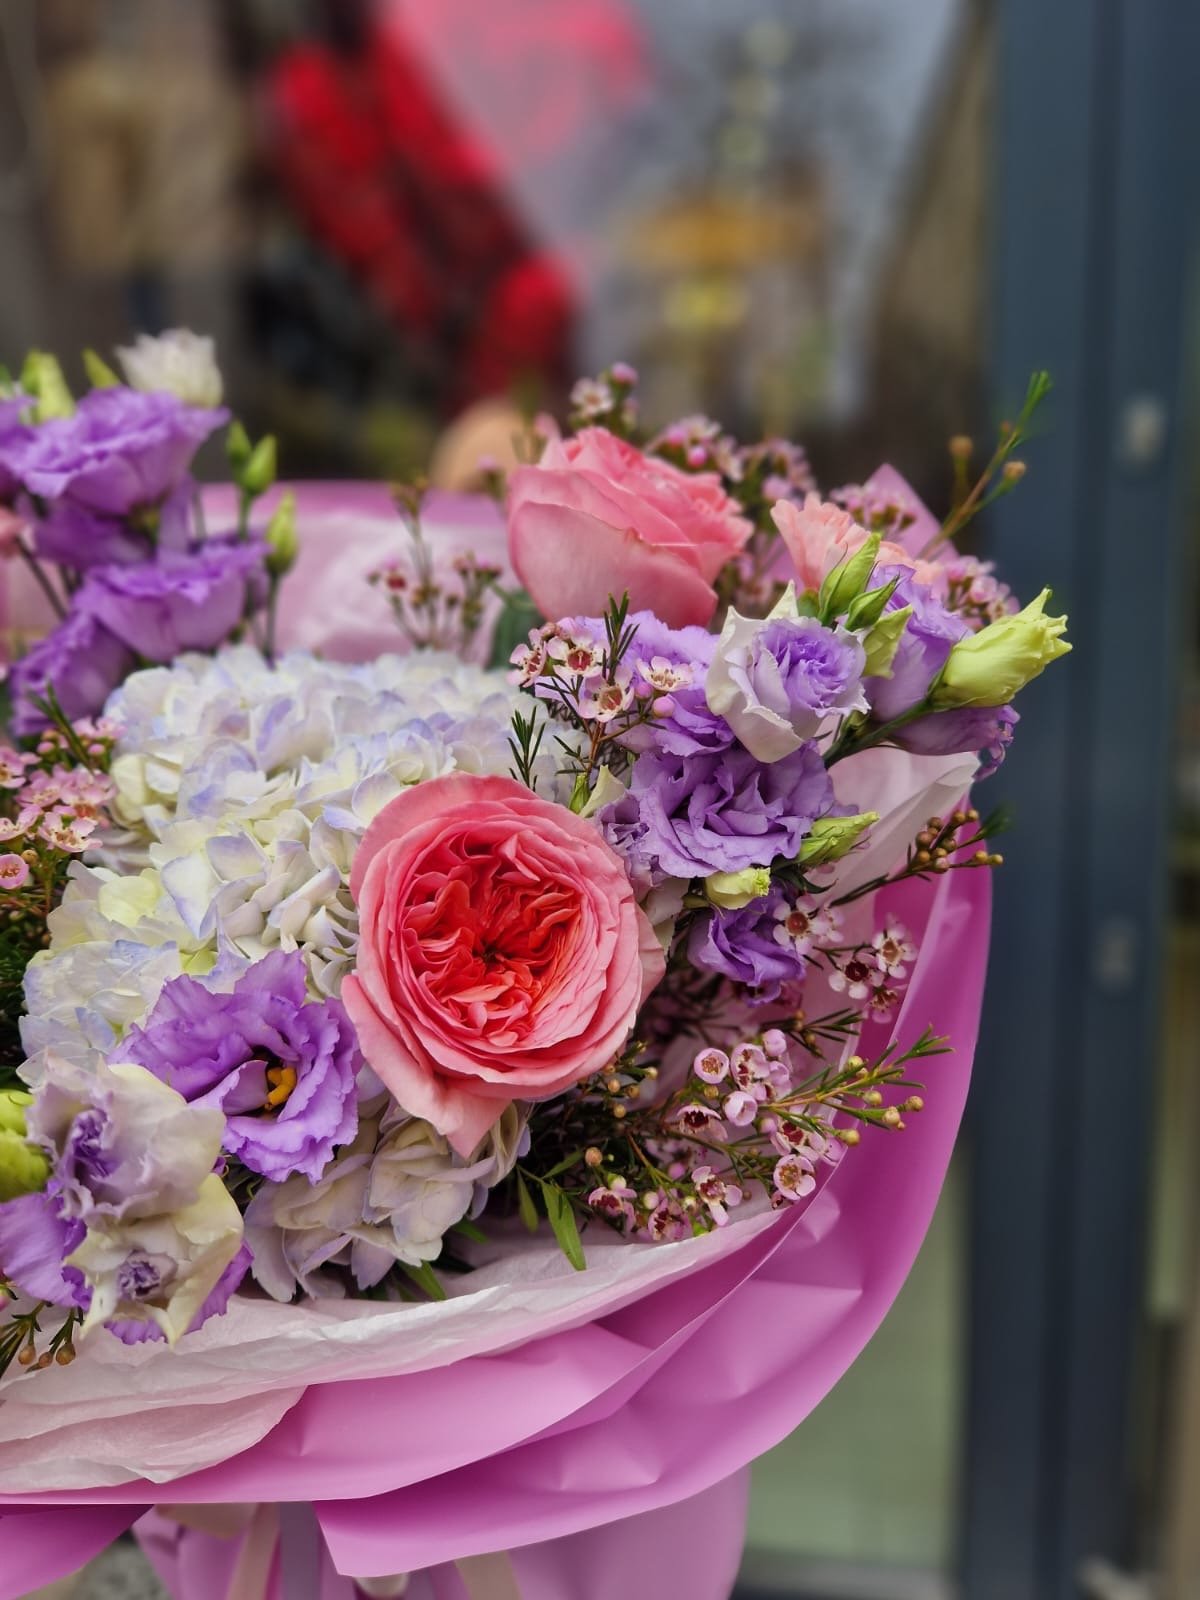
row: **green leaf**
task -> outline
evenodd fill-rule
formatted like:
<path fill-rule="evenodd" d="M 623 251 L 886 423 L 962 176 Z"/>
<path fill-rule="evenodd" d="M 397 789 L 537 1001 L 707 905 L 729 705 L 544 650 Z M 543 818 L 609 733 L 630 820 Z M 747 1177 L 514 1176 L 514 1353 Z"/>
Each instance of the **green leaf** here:
<path fill-rule="evenodd" d="M 543 1181 L 541 1186 L 550 1224 L 561 1249 L 572 1266 L 578 1271 L 586 1270 L 586 1262 L 574 1212 L 569 1198 L 563 1190 L 556 1185 Z"/>
<path fill-rule="evenodd" d="M 513 652 L 518 646 L 527 642 L 529 633 L 541 625 L 544 619 L 524 589 L 505 592 L 503 607 L 497 619 L 493 637 L 489 666 L 495 669 L 507 667 Z"/>
<path fill-rule="evenodd" d="M 519 1214 L 524 1225 L 531 1233 L 536 1232 L 539 1224 L 539 1217 L 531 1194 L 519 1170 L 515 1173 L 516 1181 Z"/>
<path fill-rule="evenodd" d="M 452 1226 L 452 1231 L 456 1232 L 474 1243 L 481 1244 L 487 1243 L 488 1237 L 484 1230 L 468 1219 L 464 1218 Z"/>
<path fill-rule="evenodd" d="M 578 1164 L 583 1158 L 584 1150 L 576 1150 L 564 1158 L 545 1173 L 540 1175 L 541 1181 L 546 1182 L 552 1180 Z"/>
<path fill-rule="evenodd" d="M 447 1298 L 445 1290 L 429 1262 L 422 1262 L 418 1267 L 401 1262 L 398 1264 L 406 1275 L 433 1300 L 441 1301 Z"/>

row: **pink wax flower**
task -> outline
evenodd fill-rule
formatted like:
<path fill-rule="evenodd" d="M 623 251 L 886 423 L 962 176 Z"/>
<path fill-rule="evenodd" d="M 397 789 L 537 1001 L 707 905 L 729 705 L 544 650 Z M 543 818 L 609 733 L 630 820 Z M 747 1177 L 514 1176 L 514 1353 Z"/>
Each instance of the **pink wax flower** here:
<path fill-rule="evenodd" d="M 591 824 L 507 778 L 453 774 L 412 787 L 385 806 L 368 829 L 353 862 L 351 888 L 361 919 L 356 971 L 343 984 L 341 995 L 369 1064 L 405 1110 L 430 1122 L 461 1155 L 469 1155 L 511 1101 L 549 1099 L 604 1067 L 625 1041 L 643 999 L 665 972 L 663 952 L 618 857 Z"/>
<path fill-rule="evenodd" d="M 797 591 L 819 590 L 826 576 L 842 561 L 861 547 L 869 535 L 845 510 L 810 493 L 801 506 L 790 500 L 779 500 L 772 509 L 772 516 L 794 565 Z M 901 546 L 890 541 L 882 541 L 878 559 L 883 564 L 913 567 L 914 561 Z"/>
<path fill-rule="evenodd" d="M 0 854 L 0 889 L 14 890 L 23 886 L 30 877 L 29 867 L 20 854 L 12 853 Z"/>
<path fill-rule="evenodd" d="M 632 610 L 651 609 L 671 628 L 709 622 L 717 604 L 712 582 L 725 563 L 742 549 L 753 530 L 714 472 L 687 473 L 642 451 L 602 428 L 592 426 L 572 438 L 548 440 L 539 464 L 517 469 L 509 479 L 509 536 L 512 565 L 542 613 L 548 617 L 602 614 L 610 596 L 629 592 Z"/>

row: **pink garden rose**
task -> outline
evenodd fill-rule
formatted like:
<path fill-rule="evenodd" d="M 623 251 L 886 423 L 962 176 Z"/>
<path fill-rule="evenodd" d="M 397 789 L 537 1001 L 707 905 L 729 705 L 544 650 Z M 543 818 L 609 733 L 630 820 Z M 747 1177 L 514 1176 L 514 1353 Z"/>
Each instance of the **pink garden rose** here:
<path fill-rule="evenodd" d="M 388 803 L 370 825 L 354 859 L 350 888 L 361 914 L 357 965 L 340 992 L 368 1062 L 405 1110 L 430 1122 L 462 1156 L 469 1155 L 512 1100 L 546 1100 L 601 1069 L 624 1044 L 642 1001 L 664 974 L 664 955 L 648 919 L 638 906 L 624 866 L 592 823 L 541 799 L 510 778 L 453 774 L 415 786 Z"/>
<path fill-rule="evenodd" d="M 642 451 L 602 428 L 594 426 L 569 439 L 549 439 L 538 464 L 517 469 L 509 480 L 509 539 L 513 568 L 545 617 L 602 614 L 610 597 L 629 591 L 631 610 L 651 609 L 670 627 L 708 623 L 717 605 L 712 580 L 749 539 L 752 528 L 713 472 L 687 473 Z"/>

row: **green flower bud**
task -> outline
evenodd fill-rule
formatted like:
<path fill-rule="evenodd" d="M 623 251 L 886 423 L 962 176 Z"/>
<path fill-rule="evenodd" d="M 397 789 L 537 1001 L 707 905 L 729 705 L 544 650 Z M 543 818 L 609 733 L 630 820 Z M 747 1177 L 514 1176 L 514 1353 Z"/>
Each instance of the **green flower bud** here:
<path fill-rule="evenodd" d="M 853 603 L 866 589 L 879 552 L 881 537 L 877 532 L 869 535 L 859 549 L 848 556 L 829 572 L 822 584 L 819 596 L 820 615 L 827 622 L 845 614 Z"/>
<path fill-rule="evenodd" d="M 870 629 L 879 621 L 883 614 L 885 606 L 897 587 L 899 579 L 895 578 L 888 583 L 861 595 L 851 603 L 846 615 L 846 627 L 851 630 Z"/>
<path fill-rule="evenodd" d="M 771 875 L 768 867 L 749 867 L 735 872 L 718 872 L 708 875 L 705 880 L 705 893 L 710 903 L 723 910 L 737 910 L 763 897 L 770 891 Z"/>
<path fill-rule="evenodd" d="M 239 485 L 247 494 L 256 497 L 265 492 L 275 481 L 277 469 L 277 450 L 275 437 L 267 434 L 254 447 L 239 477 Z"/>
<path fill-rule="evenodd" d="M 240 475 L 250 458 L 253 447 L 243 424 L 235 418 L 230 424 L 226 437 L 226 453 L 236 477 Z"/>
<path fill-rule="evenodd" d="M 803 867 L 816 867 L 839 860 L 851 850 L 867 830 L 879 820 L 879 813 L 867 812 L 839 818 L 829 817 L 816 820 L 801 846 L 797 862 Z"/>
<path fill-rule="evenodd" d="M 25 1108 L 32 1102 L 32 1096 L 23 1091 L 14 1090 L 0 1093 L 0 1203 L 44 1189 L 49 1173 L 49 1162 L 44 1153 L 26 1141 Z"/>
<path fill-rule="evenodd" d="M 293 491 L 286 491 L 270 518 L 265 531 L 267 550 L 266 564 L 268 573 L 275 578 L 283 578 L 295 564 L 299 546 L 296 515 L 296 501 Z"/>
<path fill-rule="evenodd" d="M 0 1092 L 0 1132 L 11 1132 L 24 1136 L 26 1128 L 25 1108 L 32 1103 L 33 1096 L 25 1090 L 9 1090 Z"/>
<path fill-rule="evenodd" d="M 864 642 L 866 659 L 864 669 L 864 676 L 891 677 L 892 666 L 903 632 L 912 613 L 912 606 L 907 606 L 891 612 L 885 612 L 874 625 Z"/>
<path fill-rule="evenodd" d="M 954 645 L 942 673 L 932 689 L 931 700 L 934 709 L 965 706 L 998 707 L 1006 704 L 1053 660 L 1073 648 L 1064 637 L 1067 616 L 1053 617 L 1045 614 L 1045 605 L 1051 592 L 1047 587 L 1019 613 L 1003 617 Z"/>
<path fill-rule="evenodd" d="M 93 349 L 84 349 L 82 358 L 86 375 L 94 388 L 99 389 L 120 386 L 121 380 L 115 371 Z"/>
<path fill-rule="evenodd" d="M 71 417 L 74 413 L 75 405 L 58 360 L 50 354 L 34 350 L 26 358 L 21 375 L 21 388 L 35 400 L 34 419 L 38 423 L 57 418 Z"/>

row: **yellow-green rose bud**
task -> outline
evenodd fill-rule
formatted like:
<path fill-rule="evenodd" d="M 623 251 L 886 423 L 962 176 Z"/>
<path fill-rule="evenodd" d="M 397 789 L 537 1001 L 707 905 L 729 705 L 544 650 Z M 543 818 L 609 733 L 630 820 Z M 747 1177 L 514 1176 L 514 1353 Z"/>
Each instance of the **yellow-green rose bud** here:
<path fill-rule="evenodd" d="M 23 365 L 20 382 L 22 390 L 34 399 L 34 420 L 40 423 L 52 419 L 69 417 L 74 414 L 75 405 L 58 360 L 50 354 L 34 350 L 29 353 Z"/>
<path fill-rule="evenodd" d="M 865 658 L 864 676 L 877 677 L 891 677 L 894 659 L 903 633 L 912 612 L 912 606 L 906 606 L 896 610 L 884 613 L 874 625 L 864 641 Z"/>
<path fill-rule="evenodd" d="M 298 552 L 298 537 L 295 494 L 291 491 L 284 493 L 269 520 L 265 532 L 267 551 L 266 564 L 268 572 L 272 577 L 281 578 L 289 572 L 295 563 Z"/>
<path fill-rule="evenodd" d="M 765 896 L 770 891 L 771 877 L 769 867 L 747 867 L 737 872 L 717 872 L 709 875 L 705 880 L 705 893 L 710 903 L 722 910 L 737 910 Z"/>
<path fill-rule="evenodd" d="M 879 813 L 868 812 L 838 818 L 828 817 L 816 820 L 802 844 L 798 858 L 801 867 L 817 867 L 841 859 L 856 845 L 866 830 L 879 820 Z"/>
<path fill-rule="evenodd" d="M 27 1193 L 37 1192 L 44 1188 L 49 1174 L 49 1163 L 44 1153 L 26 1141 L 25 1109 L 33 1098 L 25 1091 L 0 1092 L 0 1203 Z"/>
<path fill-rule="evenodd" d="M 1007 704 L 1026 684 L 1039 675 L 1050 662 L 1073 648 L 1064 637 L 1067 617 L 1046 616 L 1044 607 L 1051 591 L 1046 588 L 1019 613 L 1001 618 L 978 632 L 956 643 L 932 692 L 932 705 L 937 709 L 967 706 L 998 707 Z"/>

